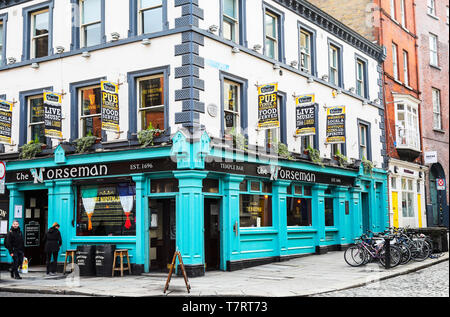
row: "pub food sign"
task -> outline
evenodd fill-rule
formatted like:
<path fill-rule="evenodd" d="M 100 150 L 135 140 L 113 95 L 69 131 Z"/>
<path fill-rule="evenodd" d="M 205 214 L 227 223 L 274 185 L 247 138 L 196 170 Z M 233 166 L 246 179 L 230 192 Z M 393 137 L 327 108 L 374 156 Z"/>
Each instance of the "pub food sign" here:
<path fill-rule="evenodd" d="M 258 87 L 258 128 L 263 129 L 268 129 L 277 128 L 280 126 L 278 106 L 278 82 L 273 84 L 264 85 Z"/>
<path fill-rule="evenodd" d="M 118 91 L 119 89 L 118 84 L 106 81 L 101 81 L 101 108 L 102 130 L 106 131 L 119 132 L 119 98 Z"/>
<path fill-rule="evenodd" d="M 4 144 L 11 145 L 12 143 L 11 132 L 12 134 L 12 117 L 13 103 L 7 101 L 1 100 L 0 101 L 0 144 Z"/>

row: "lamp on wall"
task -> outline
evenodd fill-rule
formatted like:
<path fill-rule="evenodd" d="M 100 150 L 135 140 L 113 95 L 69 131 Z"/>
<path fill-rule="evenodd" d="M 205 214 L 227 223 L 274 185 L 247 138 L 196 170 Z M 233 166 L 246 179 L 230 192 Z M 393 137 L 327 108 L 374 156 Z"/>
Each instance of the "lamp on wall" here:
<path fill-rule="evenodd" d="M 321 80 L 328 81 L 329 76 L 326 74 L 321 77 L 323 79 Z"/>
<path fill-rule="evenodd" d="M 311 76 L 309 76 L 307 80 L 307 83 L 314 83 L 314 78 Z"/>
<path fill-rule="evenodd" d="M 141 43 L 141 44 L 146 46 L 151 44 L 151 40 L 148 38 L 144 38 Z"/>
<path fill-rule="evenodd" d="M 291 64 L 290 62 L 291 67 L 296 68 L 298 64 L 298 61 L 297 60 L 293 60 L 292 62 L 291 60 Z"/>
<path fill-rule="evenodd" d="M 81 56 L 84 58 L 88 58 L 92 55 L 87 51 L 84 51 Z"/>
<path fill-rule="evenodd" d="M 215 33 L 218 31 L 219 27 L 216 25 L 212 25 L 210 26 L 209 26 L 208 30 L 209 32 L 214 34 Z"/>
<path fill-rule="evenodd" d="M 281 68 L 279 63 L 275 63 L 273 66 L 273 69 L 276 70 L 280 69 Z"/>
<path fill-rule="evenodd" d="M 116 41 L 119 40 L 120 36 L 121 35 L 117 32 L 113 32 L 112 34 L 111 32 L 112 41 Z"/>
<path fill-rule="evenodd" d="M 35 69 L 39 69 L 39 67 L 40 67 L 38 63 L 32 63 L 31 66 L 31 68 Z"/>
<path fill-rule="evenodd" d="M 355 93 L 356 89 L 355 87 L 351 87 L 350 89 L 349 87 L 349 92 L 354 93 Z"/>
<path fill-rule="evenodd" d="M 258 44 L 256 44 L 253 46 L 253 50 L 257 52 L 258 52 L 262 49 L 262 45 Z"/>
<path fill-rule="evenodd" d="M 235 54 L 240 53 L 240 49 L 236 46 L 232 48 L 232 53 L 233 53 Z"/>
<path fill-rule="evenodd" d="M 7 61 L 8 59 L 8 64 L 15 64 L 17 60 L 16 59 L 15 57 L 8 57 Z"/>
<path fill-rule="evenodd" d="M 66 49 L 62 46 L 57 46 L 56 49 L 57 54 L 62 54 L 65 50 Z"/>

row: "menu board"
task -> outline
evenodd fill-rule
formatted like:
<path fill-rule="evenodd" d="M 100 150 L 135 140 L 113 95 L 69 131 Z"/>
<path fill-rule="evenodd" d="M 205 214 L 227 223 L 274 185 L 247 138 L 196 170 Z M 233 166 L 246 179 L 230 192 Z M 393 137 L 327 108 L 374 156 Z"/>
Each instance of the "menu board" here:
<path fill-rule="evenodd" d="M 40 246 L 40 224 L 37 222 L 33 221 L 25 225 L 25 247 L 29 247 Z"/>

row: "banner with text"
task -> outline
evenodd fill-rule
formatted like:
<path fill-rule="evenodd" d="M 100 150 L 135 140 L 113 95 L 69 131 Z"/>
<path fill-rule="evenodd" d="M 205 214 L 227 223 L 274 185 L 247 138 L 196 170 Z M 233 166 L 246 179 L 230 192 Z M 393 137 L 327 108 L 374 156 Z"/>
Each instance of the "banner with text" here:
<path fill-rule="evenodd" d="M 296 135 L 301 136 L 307 136 L 316 134 L 317 115 L 317 104 L 315 104 L 315 97 L 314 93 L 309 95 L 303 95 L 296 98 Z"/>
<path fill-rule="evenodd" d="M 114 83 L 106 81 L 101 81 L 101 93 L 102 97 L 101 100 L 101 104 L 102 112 L 101 110 L 102 126 L 102 130 L 115 132 L 119 132 L 119 104 L 118 85 Z"/>
<path fill-rule="evenodd" d="M 57 93 L 49 92 L 44 92 L 44 112 L 45 134 L 46 137 L 58 139 L 62 139 L 62 95 Z"/>
<path fill-rule="evenodd" d="M 335 107 L 327 108 L 327 130 L 326 135 L 327 137 L 326 142 L 330 144 L 337 144 L 346 142 L 345 126 L 346 117 L 345 110 L 345 106 L 339 106 Z"/>
<path fill-rule="evenodd" d="M 0 144 L 6 144 L 11 145 L 12 143 L 12 137 L 11 139 L 12 131 L 12 117 L 13 103 L 7 101 L 1 100 L 0 101 Z"/>
<path fill-rule="evenodd" d="M 258 87 L 258 127 L 261 129 L 267 129 L 278 128 L 280 125 L 278 105 L 278 83 L 274 83 Z"/>

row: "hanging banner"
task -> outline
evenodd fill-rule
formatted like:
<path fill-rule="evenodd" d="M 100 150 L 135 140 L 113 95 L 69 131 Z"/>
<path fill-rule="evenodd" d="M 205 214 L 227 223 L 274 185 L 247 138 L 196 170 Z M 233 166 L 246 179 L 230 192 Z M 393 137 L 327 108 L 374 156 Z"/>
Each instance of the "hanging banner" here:
<path fill-rule="evenodd" d="M 101 95 L 102 93 L 101 103 L 102 113 L 101 111 L 102 125 L 102 130 L 115 132 L 119 132 L 119 104 L 118 85 L 114 83 L 106 81 L 101 81 Z"/>
<path fill-rule="evenodd" d="M 6 144 L 11 145 L 12 143 L 12 137 L 11 139 L 12 131 L 12 117 L 13 103 L 7 101 L 1 100 L 0 101 L 0 144 Z"/>
<path fill-rule="evenodd" d="M 57 93 L 49 92 L 44 92 L 44 112 L 45 134 L 46 137 L 58 139 L 62 139 L 62 95 Z"/>
<path fill-rule="evenodd" d="M 336 107 L 332 107 L 327 109 L 327 131 L 326 133 L 327 137 L 326 142 L 330 144 L 337 144 L 346 142 L 345 126 L 345 106 L 340 106 Z"/>
<path fill-rule="evenodd" d="M 258 87 L 258 127 L 261 129 L 267 129 L 278 128 L 280 125 L 279 119 L 278 102 L 278 84 L 274 83 Z"/>
<path fill-rule="evenodd" d="M 317 113 L 317 104 L 315 104 L 315 97 L 314 93 L 309 95 L 303 95 L 296 98 L 296 135 L 301 136 L 307 136 L 316 134 Z"/>

